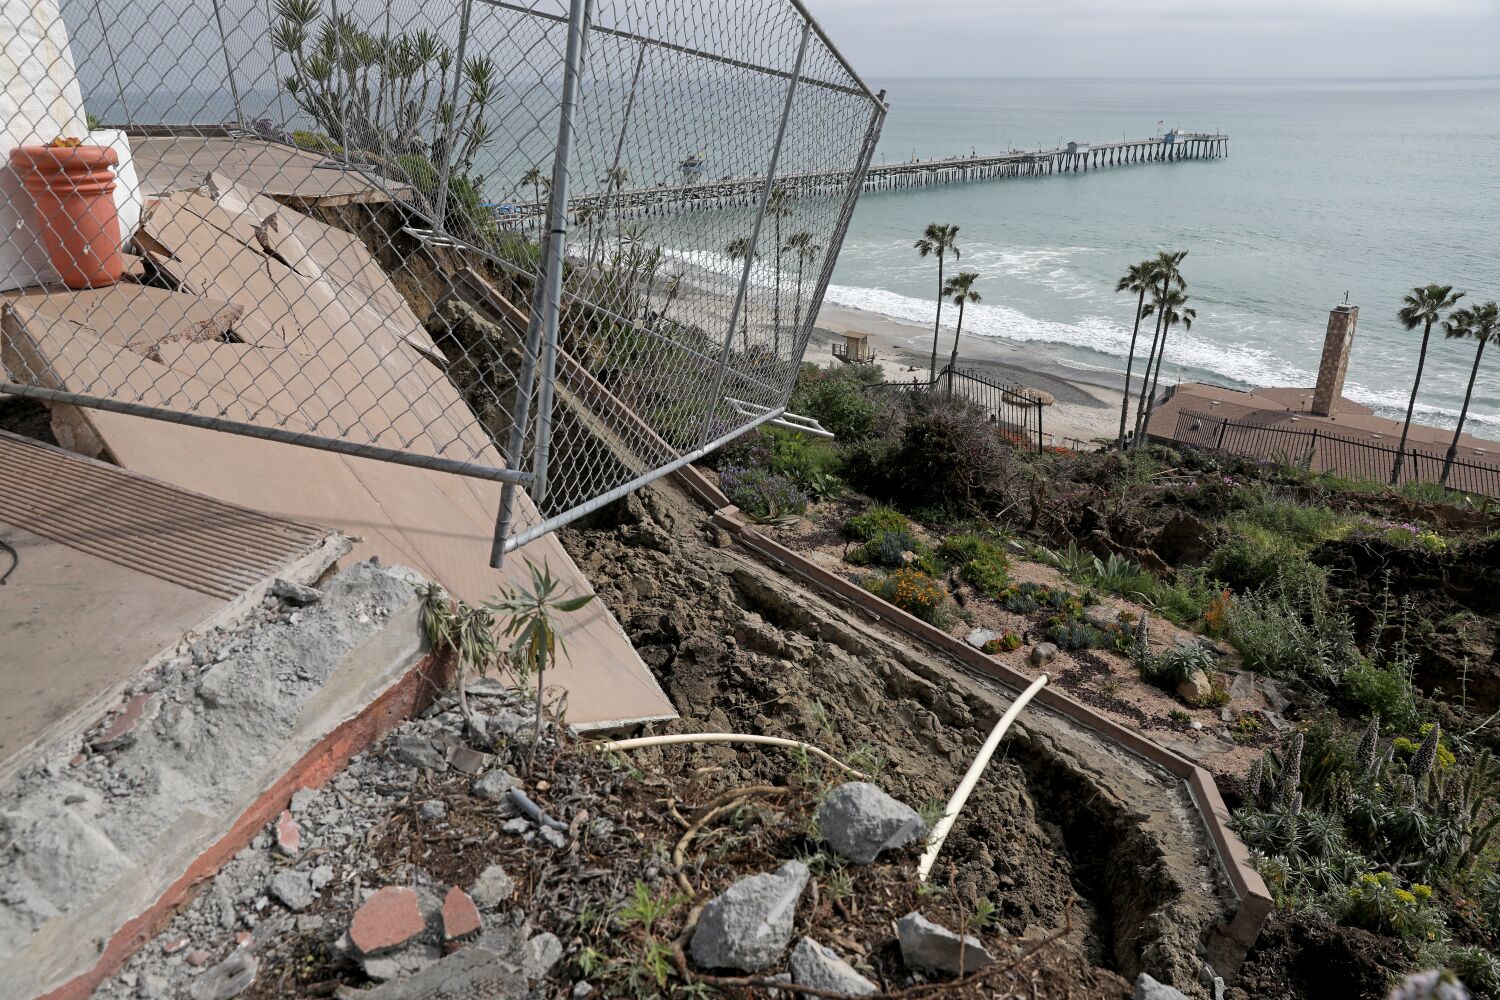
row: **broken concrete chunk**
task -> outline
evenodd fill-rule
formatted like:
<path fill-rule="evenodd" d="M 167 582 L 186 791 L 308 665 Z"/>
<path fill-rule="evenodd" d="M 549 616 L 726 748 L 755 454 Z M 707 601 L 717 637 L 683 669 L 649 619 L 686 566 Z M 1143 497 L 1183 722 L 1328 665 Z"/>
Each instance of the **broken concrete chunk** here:
<path fill-rule="evenodd" d="M 748 972 L 757 972 L 776 961 L 790 942 L 797 903 L 809 877 L 807 866 L 798 861 L 788 861 L 775 872 L 758 874 L 740 879 L 704 907 L 690 945 L 692 959 L 703 968 L 733 968 Z"/>
<path fill-rule="evenodd" d="M 301 912 L 310 906 L 316 897 L 307 874 L 284 868 L 271 877 L 268 887 L 269 893 L 294 912 Z"/>
<path fill-rule="evenodd" d="M 91 743 L 92 750 L 97 753 L 124 748 L 134 744 L 136 738 L 132 731 L 154 697 L 152 693 L 141 693 L 133 696 L 125 704 L 122 710 Z"/>
<path fill-rule="evenodd" d="M 1134 987 L 1133 1000 L 1189 1000 L 1184 994 L 1175 988 L 1159 982 L 1143 971 L 1137 978 Z"/>
<path fill-rule="evenodd" d="M 432 770 L 441 773 L 447 769 L 446 755 L 436 749 L 428 739 L 418 736 L 403 736 L 397 742 L 392 752 L 395 759 L 410 766 Z"/>
<path fill-rule="evenodd" d="M 856 996 L 871 994 L 877 991 L 877 985 L 857 972 L 833 950 L 820 944 L 809 937 L 804 936 L 799 940 L 790 957 L 790 967 L 794 984 Z"/>
<path fill-rule="evenodd" d="M 193 982 L 189 992 L 190 1000 L 230 1000 L 244 991 L 253 983 L 258 971 L 258 962 L 246 949 L 236 949 L 228 958 L 200 974 Z"/>
<path fill-rule="evenodd" d="M 861 864 L 871 863 L 882 851 L 901 847 L 927 834 L 926 824 L 915 810 L 890 796 L 877 786 L 867 782 L 848 782 L 835 789 L 818 809 L 817 817 L 823 836 L 840 855 Z"/>
<path fill-rule="evenodd" d="M 1041 666 L 1051 662 L 1057 657 L 1059 651 L 1057 646 L 1050 642 L 1042 642 L 1035 645 L 1030 652 L 1029 659 L 1032 665 Z"/>
<path fill-rule="evenodd" d="M 422 932 L 425 926 L 415 890 L 407 887 L 389 886 L 376 891 L 356 912 L 349 930 L 350 941 L 362 955 L 374 955 L 397 948 Z"/>
<path fill-rule="evenodd" d="M 201 677 L 196 687 L 197 694 L 203 702 L 212 707 L 221 707 L 230 701 L 230 686 L 232 679 L 232 665 L 226 663 L 209 668 Z"/>
<path fill-rule="evenodd" d="M 961 936 L 928 920 L 916 911 L 903 916 L 897 923 L 898 937 L 903 960 L 908 966 L 925 971 L 957 976 L 983 968 L 993 962 L 993 958 L 978 939 L 970 935 Z"/>
<path fill-rule="evenodd" d="M 425 822 L 439 822 L 446 818 L 448 809 L 445 801 L 438 799 L 424 801 L 419 805 L 418 812 L 419 818 Z"/>
<path fill-rule="evenodd" d="M 448 750 L 448 761 L 450 768 L 459 773 L 470 775 L 478 775 L 487 767 L 492 757 L 490 755 L 463 745 L 455 745 Z"/>
<path fill-rule="evenodd" d="M 473 943 L 407 978 L 387 982 L 373 990 L 358 993 L 365 1000 L 466 1000 L 477 997 L 519 997 L 527 995 L 522 969 L 526 944 L 515 929 L 505 928 L 487 933 Z"/>
<path fill-rule="evenodd" d="M 513 881 L 504 868 L 498 865 L 491 865 L 484 869 L 470 888 L 469 894 L 478 905 L 487 908 L 494 908 L 512 896 L 515 887 Z"/>
<path fill-rule="evenodd" d="M 990 629 L 980 628 L 975 628 L 968 633 L 965 638 L 966 643 L 976 649 L 982 649 L 986 643 L 1000 638 L 1001 634 Z"/>
<path fill-rule="evenodd" d="M 518 779 L 503 769 L 496 769 L 483 774 L 471 784 L 471 793 L 480 799 L 491 802 L 498 802 L 506 798 L 509 790 L 519 784 Z"/>
<path fill-rule="evenodd" d="M 271 593 L 278 598 L 288 603 L 299 607 L 314 604 L 321 600 L 323 596 L 319 590 L 277 577 L 273 582 L 271 588 Z"/>
<path fill-rule="evenodd" d="M 549 932 L 545 932 L 532 937 L 527 943 L 524 970 L 527 979 L 534 981 L 545 978 L 560 960 L 564 952 L 564 946 L 557 936 Z"/>

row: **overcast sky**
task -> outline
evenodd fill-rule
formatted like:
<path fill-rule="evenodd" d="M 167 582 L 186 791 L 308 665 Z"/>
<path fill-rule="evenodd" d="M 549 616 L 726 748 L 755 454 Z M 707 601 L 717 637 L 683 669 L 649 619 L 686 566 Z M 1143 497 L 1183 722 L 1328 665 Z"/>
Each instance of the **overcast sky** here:
<path fill-rule="evenodd" d="M 915 76 L 1382 77 L 1500 75 L 1500 0 L 807 0 L 811 10 L 853 64 L 873 85 L 890 78 Z"/>

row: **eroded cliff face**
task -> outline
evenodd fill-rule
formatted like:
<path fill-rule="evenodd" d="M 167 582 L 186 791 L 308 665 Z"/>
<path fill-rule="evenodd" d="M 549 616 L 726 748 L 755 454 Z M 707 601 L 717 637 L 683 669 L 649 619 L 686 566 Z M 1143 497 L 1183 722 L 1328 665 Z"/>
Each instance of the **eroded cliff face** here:
<path fill-rule="evenodd" d="M 801 738 L 844 756 L 885 761 L 882 782 L 897 796 L 914 803 L 944 803 L 1012 696 L 855 611 L 828 602 L 741 551 L 668 481 L 615 505 L 589 524 L 563 532 L 564 543 L 625 628 L 682 715 L 667 731 L 740 731 Z M 1168 775 L 1099 741 L 1095 736 L 1048 712 L 1028 708 L 957 823 L 934 878 L 967 899 L 989 898 L 1004 929 L 1019 935 L 1057 929 L 1072 904 L 1073 942 L 1096 964 L 1132 978 L 1142 970 L 1197 995 L 1205 945 L 1229 900 L 1184 789 Z M 737 748 L 709 747 L 694 751 L 704 766 L 739 771 L 744 781 L 773 780 L 787 767 L 783 757 Z"/>

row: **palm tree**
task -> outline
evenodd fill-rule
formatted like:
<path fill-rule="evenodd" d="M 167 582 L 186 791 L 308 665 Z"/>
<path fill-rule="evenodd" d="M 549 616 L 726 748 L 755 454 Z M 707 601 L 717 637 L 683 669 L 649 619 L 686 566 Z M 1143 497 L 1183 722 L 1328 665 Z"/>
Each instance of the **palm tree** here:
<path fill-rule="evenodd" d="M 793 208 L 793 200 L 789 190 L 777 184 L 770 193 L 766 205 L 766 213 L 772 217 L 774 228 L 775 263 L 773 309 L 773 353 L 779 358 L 781 326 L 780 318 L 781 266 L 782 255 L 786 247 L 782 244 L 781 233 L 782 219 L 790 215 Z"/>
<path fill-rule="evenodd" d="M 537 228 L 539 233 L 545 228 L 541 220 L 543 209 L 541 190 L 545 186 L 550 188 L 550 180 L 543 175 L 538 166 L 534 166 L 523 174 L 520 180 L 521 185 L 533 185 L 535 200 L 535 211 L 538 222 Z"/>
<path fill-rule="evenodd" d="M 1453 287 L 1433 284 L 1415 288 L 1404 299 L 1404 306 L 1398 311 L 1397 318 L 1408 331 L 1423 326 L 1423 335 L 1416 374 L 1390 481 L 1393 486 L 1397 484 L 1404 462 L 1406 443 L 1425 363 L 1431 329 L 1466 293 L 1453 293 Z"/>
<path fill-rule="evenodd" d="M 760 258 L 760 254 L 754 251 L 750 237 L 739 237 L 726 244 L 726 252 L 732 261 L 742 261 Z M 748 311 L 742 303 L 741 310 L 743 348 L 747 353 L 749 349 L 748 336 Z"/>
<path fill-rule="evenodd" d="M 786 249 L 793 252 L 797 263 L 796 293 L 794 310 L 795 322 L 795 329 L 800 331 L 802 324 L 802 296 L 805 265 L 812 263 L 822 251 L 822 247 L 813 242 L 813 234 L 805 229 L 792 234 L 787 238 Z"/>
<path fill-rule="evenodd" d="M 586 240 L 585 245 L 586 259 L 589 264 L 593 264 L 594 224 L 598 211 L 597 207 L 591 203 L 585 203 L 578 206 L 575 211 L 576 223 L 586 225 Z"/>
<path fill-rule="evenodd" d="M 1163 302 L 1174 288 L 1180 292 L 1186 288 L 1180 267 L 1189 251 L 1163 252 L 1159 253 L 1154 262 L 1152 296 L 1154 302 Z M 1162 336 L 1163 312 L 1157 308 L 1155 328 L 1151 350 L 1148 355 L 1145 373 L 1147 377 L 1143 380 L 1137 402 L 1137 411 L 1135 421 L 1135 440 L 1137 448 L 1143 435 L 1143 422 L 1147 407 L 1147 393 L 1153 366 L 1156 361 Z"/>
<path fill-rule="evenodd" d="M 979 276 L 977 272 L 961 272 L 948 280 L 943 289 L 943 296 L 949 299 L 959 310 L 952 351 L 948 368 L 947 390 L 948 396 L 952 395 L 953 373 L 957 360 L 965 303 L 970 302 L 977 303 L 981 301 L 979 293 L 973 290 L 973 285 Z"/>
<path fill-rule="evenodd" d="M 1484 349 L 1487 343 L 1500 333 L 1500 309 L 1493 300 L 1487 303 L 1453 311 L 1444 324 L 1445 337 L 1454 339 L 1463 338 L 1474 339 L 1477 343 L 1473 365 L 1458 423 L 1444 462 L 1440 483 L 1445 487 L 1456 456 Z"/>
<path fill-rule="evenodd" d="M 1139 426 L 1134 444 L 1137 448 L 1148 432 L 1150 418 L 1153 411 L 1157 393 L 1161 368 L 1164 359 L 1168 337 L 1172 327 L 1181 323 L 1185 331 L 1190 330 L 1196 317 L 1196 309 L 1186 306 L 1188 296 L 1179 289 L 1172 288 L 1160 299 L 1155 299 L 1145 307 L 1147 312 L 1157 314 L 1161 331 L 1159 348 L 1155 361 L 1154 376 L 1148 366 L 1147 374 L 1150 378 L 1150 389 L 1143 412 L 1138 414 Z"/>
<path fill-rule="evenodd" d="M 1134 292 L 1139 296 L 1127 362 L 1117 447 L 1124 450 L 1130 398 L 1131 377 L 1136 346 L 1144 311 L 1146 294 L 1153 286 L 1156 261 L 1150 259 L 1131 265 L 1117 283 L 1115 292 Z"/>
<path fill-rule="evenodd" d="M 961 253 L 956 243 L 959 227 L 955 224 L 945 224 L 931 223 L 925 228 L 923 236 L 913 243 L 921 258 L 936 256 L 938 261 L 938 294 L 933 343 L 929 374 L 930 381 L 936 381 L 936 363 L 942 308 L 945 294 L 944 271 L 945 256 L 951 254 L 957 263 Z"/>

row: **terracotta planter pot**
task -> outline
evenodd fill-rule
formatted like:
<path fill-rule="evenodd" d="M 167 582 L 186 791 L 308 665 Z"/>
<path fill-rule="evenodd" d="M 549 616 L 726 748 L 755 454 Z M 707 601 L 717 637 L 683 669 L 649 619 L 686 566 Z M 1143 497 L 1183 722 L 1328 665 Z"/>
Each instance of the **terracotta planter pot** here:
<path fill-rule="evenodd" d="M 36 230 L 64 284 L 75 289 L 103 286 L 117 282 L 124 273 L 119 219 L 113 197 L 115 179 L 111 167 L 118 164 L 118 154 L 105 146 L 81 146 L 69 148 L 31 146 L 12 149 L 9 159 L 36 203 Z"/>

